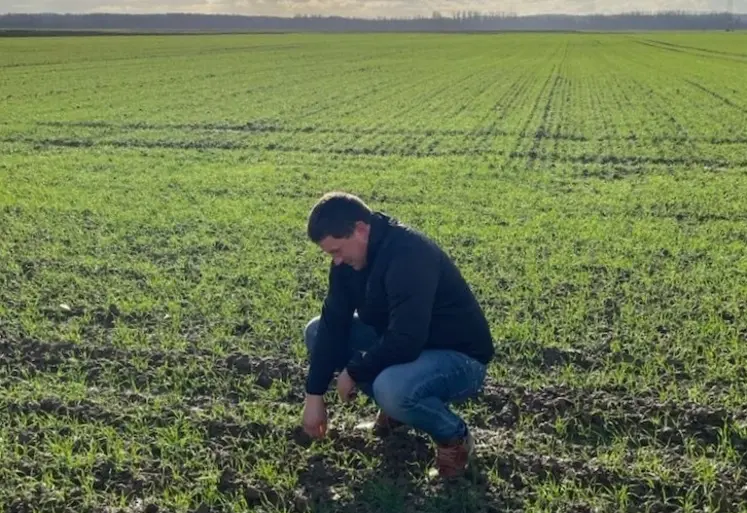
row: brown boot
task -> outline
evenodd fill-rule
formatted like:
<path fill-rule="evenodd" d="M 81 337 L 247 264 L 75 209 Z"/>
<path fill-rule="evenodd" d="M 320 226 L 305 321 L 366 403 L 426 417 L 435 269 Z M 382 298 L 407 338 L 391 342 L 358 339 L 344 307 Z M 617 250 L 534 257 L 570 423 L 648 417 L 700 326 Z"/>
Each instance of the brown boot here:
<path fill-rule="evenodd" d="M 465 438 L 444 444 L 437 444 L 436 455 L 436 468 L 429 473 L 433 477 L 437 476 L 441 478 L 451 478 L 463 476 L 466 472 L 474 453 L 474 439 L 469 432 Z"/>

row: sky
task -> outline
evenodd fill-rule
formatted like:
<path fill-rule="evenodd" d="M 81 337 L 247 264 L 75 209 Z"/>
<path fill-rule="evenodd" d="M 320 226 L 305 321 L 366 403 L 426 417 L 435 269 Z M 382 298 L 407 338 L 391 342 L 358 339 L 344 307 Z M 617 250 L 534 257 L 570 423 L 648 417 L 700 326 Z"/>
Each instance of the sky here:
<path fill-rule="evenodd" d="M 430 16 L 435 10 L 448 17 L 451 12 L 469 10 L 483 12 L 510 12 L 520 15 L 548 13 L 564 13 L 575 14 L 673 10 L 698 11 L 725 11 L 731 1 L 735 12 L 747 12 L 747 0 L 0 0 L 0 13 L 32 13 L 36 12 L 73 13 L 105 12 L 116 13 L 157 13 L 172 12 L 288 16 L 308 14 L 351 16 L 369 18 L 389 17 Z"/>

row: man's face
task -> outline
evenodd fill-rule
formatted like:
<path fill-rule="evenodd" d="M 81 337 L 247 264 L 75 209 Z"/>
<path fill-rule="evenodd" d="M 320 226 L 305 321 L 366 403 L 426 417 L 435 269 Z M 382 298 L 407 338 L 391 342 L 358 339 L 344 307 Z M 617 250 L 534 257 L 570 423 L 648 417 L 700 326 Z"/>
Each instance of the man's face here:
<path fill-rule="evenodd" d="M 346 238 L 335 238 L 331 236 L 327 236 L 318 243 L 324 252 L 332 256 L 335 265 L 346 264 L 357 270 L 363 269 L 367 263 L 367 257 L 368 238 L 370 230 L 370 225 L 358 221 L 352 234 Z"/>

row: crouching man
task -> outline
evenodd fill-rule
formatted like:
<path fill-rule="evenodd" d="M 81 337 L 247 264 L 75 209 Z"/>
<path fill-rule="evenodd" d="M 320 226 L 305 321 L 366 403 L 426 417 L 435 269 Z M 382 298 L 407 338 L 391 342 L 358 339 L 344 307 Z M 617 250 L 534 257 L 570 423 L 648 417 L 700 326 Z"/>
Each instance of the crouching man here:
<path fill-rule="evenodd" d="M 473 438 L 463 419 L 448 408 L 447 403 L 465 399 L 477 393 L 483 385 L 487 366 L 495 353 L 488 323 L 480 306 L 458 269 L 444 251 L 427 237 L 381 212 L 373 211 L 359 198 L 348 193 L 334 192 L 323 196 L 310 212 L 307 229 L 309 238 L 332 257 L 327 294 L 319 316 L 308 323 L 304 334 L 310 361 L 303 415 L 303 427 L 311 437 L 320 438 L 326 434 L 327 412 L 323 397 L 337 371 L 337 391 L 343 401 L 349 401 L 357 389 L 374 399 L 380 410 L 373 427 L 378 434 L 383 435 L 405 424 L 428 434 L 435 441 L 438 476 L 458 477 L 467 470 L 474 448 Z"/>

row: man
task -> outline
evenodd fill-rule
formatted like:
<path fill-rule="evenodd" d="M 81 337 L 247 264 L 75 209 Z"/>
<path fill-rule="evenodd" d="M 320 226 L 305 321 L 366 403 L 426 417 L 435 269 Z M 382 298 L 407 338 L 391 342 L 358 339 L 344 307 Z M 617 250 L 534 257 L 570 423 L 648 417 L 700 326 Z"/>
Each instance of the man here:
<path fill-rule="evenodd" d="M 495 353 L 488 323 L 471 290 L 450 258 L 431 240 L 383 213 L 372 211 L 359 197 L 335 191 L 323 196 L 308 215 L 308 237 L 332 257 L 327 295 L 320 316 L 310 321 L 303 333 L 310 355 L 303 420 L 305 432 L 318 439 L 326 433 L 327 413 L 323 397 L 335 372 L 339 371 L 336 390 L 343 401 L 349 401 L 357 388 L 371 397 L 381 409 L 373 427 L 383 435 L 403 425 L 409 425 L 430 435 L 435 442 L 438 474 L 443 477 L 460 476 L 466 471 L 474 446 L 473 439 L 464 421 L 447 407 L 447 403 L 467 398 L 478 392 L 484 381 L 487 365 Z"/>

